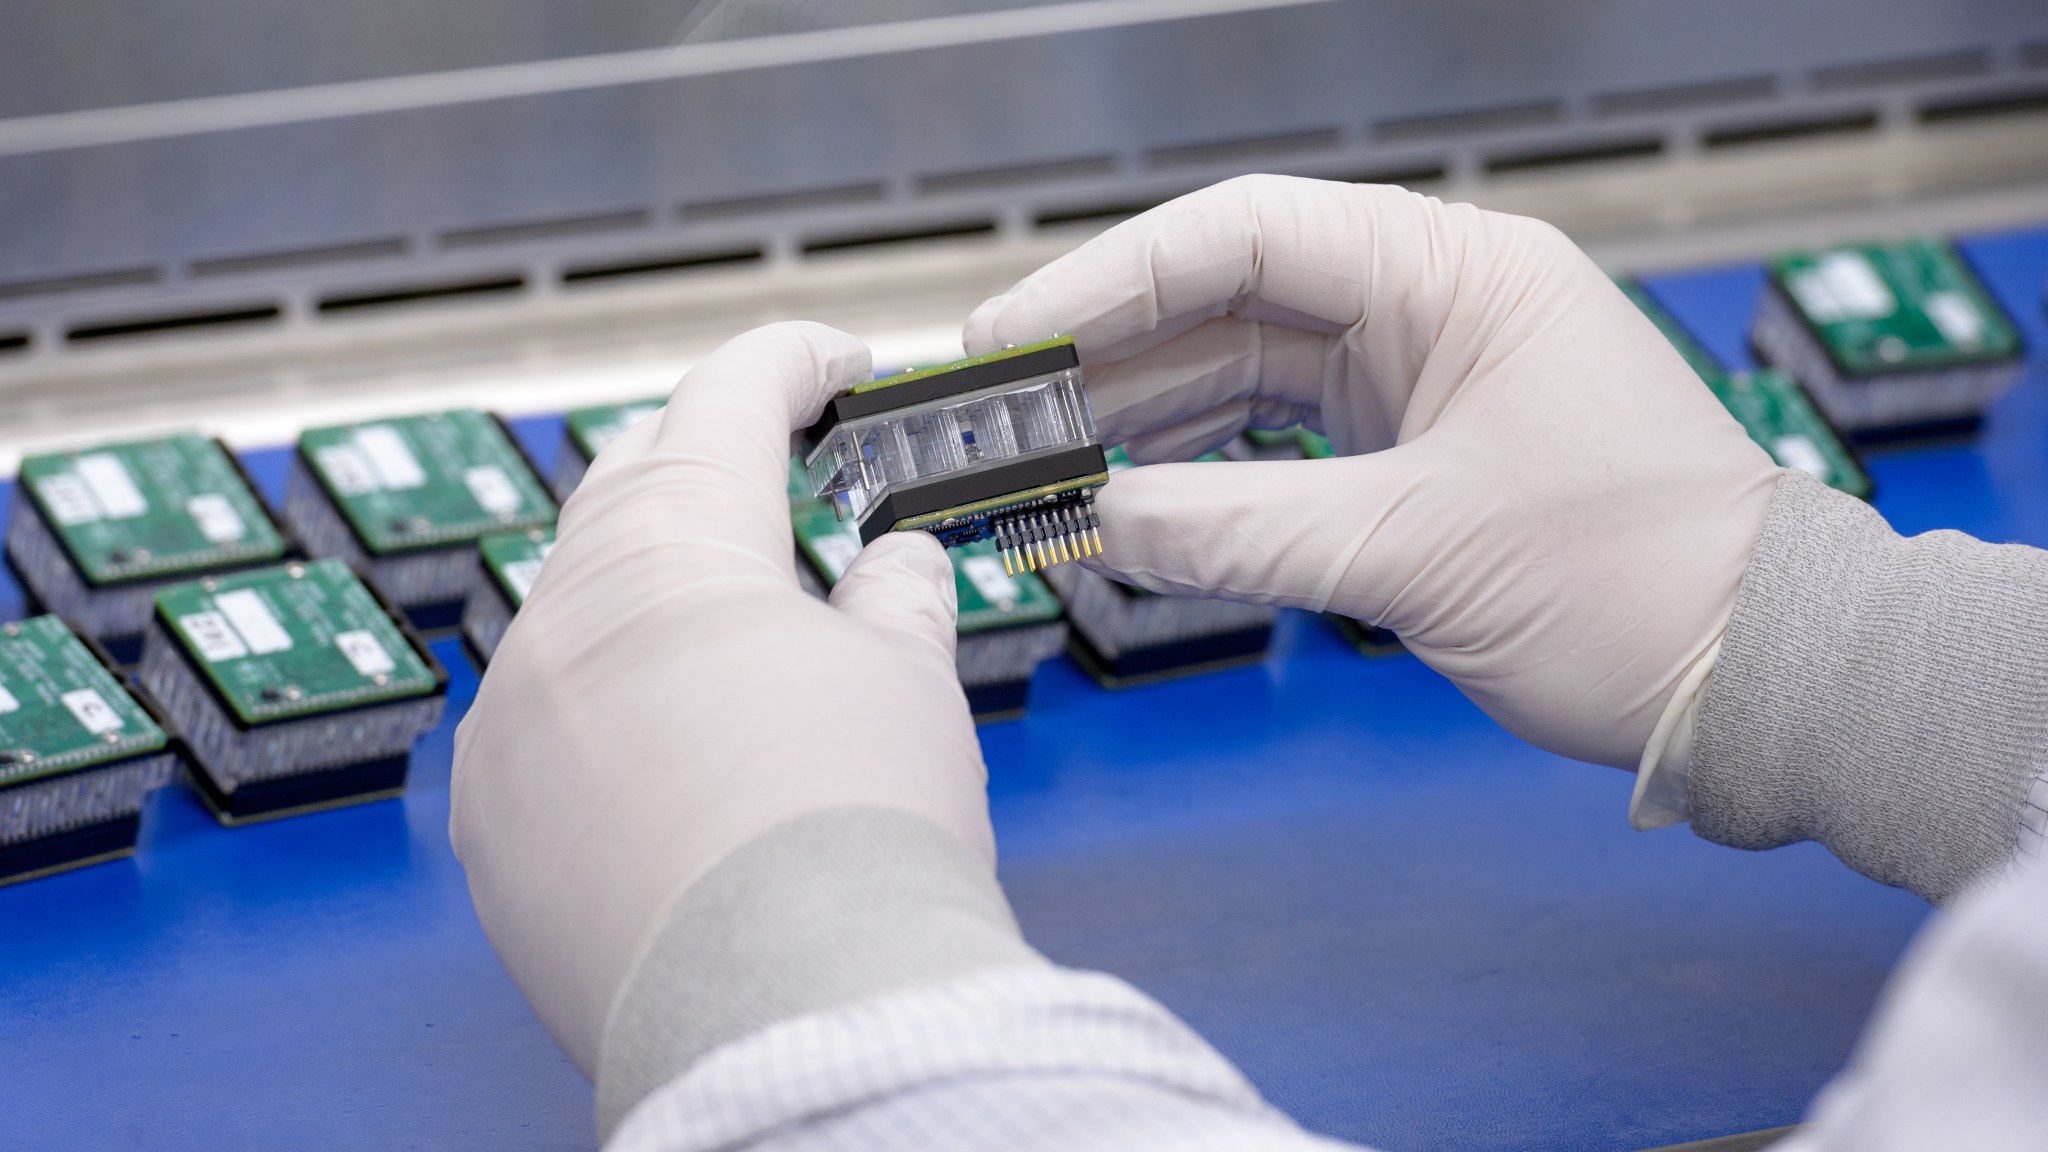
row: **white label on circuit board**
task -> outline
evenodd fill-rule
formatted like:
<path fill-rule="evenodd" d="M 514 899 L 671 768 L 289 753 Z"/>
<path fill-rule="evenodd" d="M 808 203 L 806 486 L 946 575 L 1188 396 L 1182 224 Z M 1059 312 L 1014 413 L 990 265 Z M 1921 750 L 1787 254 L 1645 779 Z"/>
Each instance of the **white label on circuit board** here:
<path fill-rule="evenodd" d="M 502 518 L 511 518 L 522 504 L 518 490 L 503 469 L 494 464 L 469 468 L 464 474 L 464 482 L 479 506 L 492 515 Z"/>
<path fill-rule="evenodd" d="M 394 671 L 395 664 L 384 648 L 370 632 L 361 630 L 338 633 L 334 638 L 334 643 L 359 674 L 365 677 L 372 677 Z"/>
<path fill-rule="evenodd" d="M 226 497 L 218 494 L 200 494 L 187 500 L 186 510 L 207 540 L 216 544 L 225 544 L 241 540 L 246 532 L 246 525 Z"/>
<path fill-rule="evenodd" d="M 21 709 L 18 699 L 2 685 L 0 685 L 0 714 L 12 713 Z"/>
<path fill-rule="evenodd" d="M 60 525 L 68 526 L 94 522 L 100 519 L 98 507 L 86 485 L 74 473 L 57 473 L 36 481 L 37 491 L 47 509 Z"/>
<path fill-rule="evenodd" d="M 103 517 L 112 521 L 142 516 L 148 512 L 148 503 L 118 457 L 103 452 L 79 457 L 75 463 L 76 472 L 90 489 Z"/>
<path fill-rule="evenodd" d="M 501 569 L 505 581 L 515 593 L 518 601 L 522 604 L 529 593 L 542 567 L 545 551 L 541 558 L 514 561 L 504 564 Z"/>
<path fill-rule="evenodd" d="M 120 729 L 125 726 L 120 716 L 96 690 L 84 688 L 64 693 L 60 698 L 64 705 L 87 730 L 96 735 Z"/>
<path fill-rule="evenodd" d="M 278 621 L 260 595 L 250 588 L 216 595 L 214 602 L 220 613 L 224 615 L 252 652 L 259 655 L 288 650 L 294 645 L 291 638 Z"/>
<path fill-rule="evenodd" d="M 998 606 L 1013 605 L 1022 593 L 1021 586 L 1009 575 L 1004 572 L 1000 561 L 995 557 L 983 555 L 962 557 L 959 562 L 960 569 L 983 599 Z"/>
<path fill-rule="evenodd" d="M 338 443 L 316 450 L 316 461 L 323 475 L 337 494 L 344 496 L 354 496 L 376 491 L 379 486 L 377 477 L 367 457 L 353 446 Z"/>
<path fill-rule="evenodd" d="M 812 542 L 812 550 L 832 581 L 837 581 L 861 551 L 862 545 L 857 536 L 842 531 L 815 538 Z"/>
<path fill-rule="evenodd" d="M 591 429 L 586 437 L 593 455 L 601 451 L 620 435 L 651 415 L 661 407 L 658 403 L 629 407 L 620 412 L 615 420 Z"/>
<path fill-rule="evenodd" d="M 1852 252 L 1835 252 L 1823 256 L 1814 267 L 1791 278 L 1789 287 L 1808 317 L 1818 323 L 1873 319 L 1891 315 L 1896 310 L 1896 301 L 1868 260 L 1860 254 Z"/>
<path fill-rule="evenodd" d="M 1979 311 L 1961 292 L 1945 291 L 1928 295 L 1924 304 L 1926 313 L 1947 340 L 1956 345 L 1974 347 L 1983 340 L 1984 321 Z"/>
<path fill-rule="evenodd" d="M 1806 473 L 1823 481 L 1827 480 L 1831 472 L 1827 459 L 1815 443 L 1808 436 L 1795 434 L 1777 437 L 1771 443 L 1772 454 L 1782 466 Z"/>
<path fill-rule="evenodd" d="M 360 427 L 354 435 L 355 446 L 368 461 L 377 478 L 378 486 L 391 490 L 402 490 L 424 486 L 428 478 L 416 458 L 397 431 L 392 426 L 379 424 Z"/>
<path fill-rule="evenodd" d="M 216 612 L 201 612 L 180 617 L 178 623 L 185 635 L 199 650 L 202 657 L 211 663 L 240 658 L 248 654 L 247 648 L 222 615 Z"/>

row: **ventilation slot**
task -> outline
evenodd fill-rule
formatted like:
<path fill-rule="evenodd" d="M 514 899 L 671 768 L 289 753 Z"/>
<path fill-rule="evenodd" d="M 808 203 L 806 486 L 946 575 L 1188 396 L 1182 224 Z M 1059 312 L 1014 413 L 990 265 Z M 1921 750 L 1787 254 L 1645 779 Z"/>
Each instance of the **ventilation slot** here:
<path fill-rule="evenodd" d="M 282 313 L 275 304 L 205 312 L 108 319 L 71 328 L 66 334 L 70 343 L 86 343 L 141 336 L 179 330 L 261 324 L 277 321 Z"/>
<path fill-rule="evenodd" d="M 1365 171 L 1342 176 L 1336 178 L 1346 182 L 1364 184 L 1381 184 L 1407 186 L 1441 181 L 1447 178 L 1448 170 L 1447 165 L 1441 162 L 1406 165 L 1400 167 Z"/>
<path fill-rule="evenodd" d="M 685 221 L 717 219 L 878 202 L 887 198 L 886 184 L 873 182 L 775 194 L 696 202 L 683 205 L 678 211 Z"/>
<path fill-rule="evenodd" d="M 382 239 L 289 250 L 198 260 L 189 265 L 193 277 L 207 277 L 278 271 L 299 267 L 321 266 L 337 263 L 404 256 L 410 246 L 403 236 Z"/>
<path fill-rule="evenodd" d="M 1659 156 L 1665 150 L 1662 138 L 1648 137 L 1601 142 L 1591 142 L 1548 149 L 1507 154 L 1488 159 L 1485 166 L 1490 174 L 1502 174 Z"/>
<path fill-rule="evenodd" d="M 583 265 L 567 268 L 561 276 L 566 285 L 608 280 L 682 273 L 709 268 L 759 262 L 765 255 L 760 247 L 725 251 L 693 253 L 644 258 L 627 262 Z"/>
<path fill-rule="evenodd" d="M 1164 203 L 1169 197 L 1119 200 L 1054 208 L 1038 213 L 1034 218 L 1034 227 L 1044 228 L 1083 223 L 1110 223 L 1131 217 Z"/>
<path fill-rule="evenodd" d="M 1776 98 L 1780 89 L 1775 76 L 1761 75 L 1620 92 L 1596 96 L 1593 101 L 1595 111 L 1602 116 L 1619 116 L 1661 113 Z"/>
<path fill-rule="evenodd" d="M 1980 49 L 1817 69 L 1811 75 L 1816 90 L 1825 91 L 1869 88 L 1982 75 L 1989 70 L 1988 52 Z"/>
<path fill-rule="evenodd" d="M 2042 87 L 1922 104 L 1918 119 L 1927 124 L 1943 124 L 2012 115 L 2048 112 L 2048 87 Z"/>
<path fill-rule="evenodd" d="M 1227 139 L 1149 149 L 1146 154 L 1146 163 L 1152 168 L 1168 168 L 1227 163 L 1304 152 L 1334 149 L 1342 143 L 1342 132 L 1333 126 L 1305 131 Z"/>
<path fill-rule="evenodd" d="M 450 299 L 516 293 L 525 287 L 525 279 L 517 275 L 458 282 L 394 288 L 372 292 L 354 293 L 323 298 L 317 306 L 321 314 L 412 305 Z"/>
<path fill-rule="evenodd" d="M 156 284 L 161 279 L 159 270 L 152 267 L 139 267 L 7 283 L 0 283 L 0 300 Z"/>
<path fill-rule="evenodd" d="M 1374 137 L 1381 142 L 1397 142 L 1544 126 L 1561 122 L 1563 116 L 1561 103 L 1554 101 L 1538 102 L 1377 121 L 1373 126 Z"/>
<path fill-rule="evenodd" d="M 876 231 L 817 238 L 803 243 L 802 252 L 807 255 L 856 249 L 890 246 L 934 240 L 993 234 L 996 229 L 993 220 L 984 219 L 948 225 L 910 230 Z"/>
<path fill-rule="evenodd" d="M 1822 116 L 1718 127 L 1707 130 L 1702 137 L 1703 145 L 1710 149 L 1726 148 L 1830 135 L 1863 133 L 1875 130 L 1880 122 L 1877 113 L 1873 109 Z"/>
<path fill-rule="evenodd" d="M 22 351 L 28 348 L 31 342 L 30 334 L 25 332 L 0 332 L 0 354 L 12 353 Z"/>
<path fill-rule="evenodd" d="M 653 216 L 646 208 L 627 211 L 467 228 L 446 231 L 440 234 L 439 241 L 443 248 L 456 249 L 538 241 L 556 238 L 646 228 Z"/>
<path fill-rule="evenodd" d="M 1115 156 L 1103 155 L 1057 161 L 927 175 L 917 179 L 917 189 L 920 194 L 931 195 L 980 191 L 1070 179 L 1098 178 L 1113 175 L 1117 169 Z"/>

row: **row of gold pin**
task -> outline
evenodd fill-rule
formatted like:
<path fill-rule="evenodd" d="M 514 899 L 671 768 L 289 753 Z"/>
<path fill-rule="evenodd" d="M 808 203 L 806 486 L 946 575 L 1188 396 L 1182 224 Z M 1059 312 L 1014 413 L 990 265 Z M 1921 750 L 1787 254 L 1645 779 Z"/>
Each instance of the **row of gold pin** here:
<path fill-rule="evenodd" d="M 1062 563 L 1100 555 L 1102 551 L 1098 520 L 1092 510 L 1084 505 L 1062 504 L 1049 509 L 1012 513 L 992 520 L 996 541 L 1003 558 L 1006 572 L 1012 575 L 1026 571 L 1035 571 Z"/>

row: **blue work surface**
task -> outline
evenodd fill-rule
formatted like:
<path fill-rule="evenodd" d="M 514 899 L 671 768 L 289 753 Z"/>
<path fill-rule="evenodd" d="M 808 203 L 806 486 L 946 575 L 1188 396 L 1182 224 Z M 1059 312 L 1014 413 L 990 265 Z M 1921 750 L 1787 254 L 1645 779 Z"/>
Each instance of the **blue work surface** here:
<path fill-rule="evenodd" d="M 1040 671 L 1029 719 L 983 730 L 1005 880 L 1030 939 L 1057 960 L 1121 974 L 1174 1008 L 1241 1066 L 1273 1102 L 1320 1132 L 1402 1149 L 1630 1149 L 1790 1123 L 1847 1054 L 1886 976 L 1927 911 L 1917 898 L 1861 880 L 1811 844 L 1763 855 L 1716 849 L 1680 829 L 1637 835 L 1624 822 L 1631 777 L 1565 761 L 1518 744 L 1416 660 L 1358 658 L 1319 619 L 1286 615 L 1266 666 L 1111 694 L 1059 660 Z M 405 799 L 234 830 L 217 827 L 182 788 L 156 796 L 137 858 L 0 890 L 0 1045 L 12 1059 L 0 1086 L 0 1147 L 31 1149 L 573 1149 L 594 1143 L 589 1087 L 546 1038 L 487 948 L 445 838 L 451 730 L 476 682 L 454 643 L 438 645 L 455 674 L 451 717 L 420 749 Z M 1906 532 L 1945 527 L 2048 546 L 2048 388 L 2038 370 L 1999 407 L 1980 443 L 1874 457 L 1880 505 Z M 1747 362 L 1743 333 L 1762 277 L 1750 266 L 1654 280 L 1655 291 L 1731 364 Z M 1977 238 L 1966 245 L 2040 350 L 2048 231 Z M 558 421 L 519 427 L 539 455 L 552 456 Z M 275 498 L 284 456 L 273 451 L 250 461 Z"/>

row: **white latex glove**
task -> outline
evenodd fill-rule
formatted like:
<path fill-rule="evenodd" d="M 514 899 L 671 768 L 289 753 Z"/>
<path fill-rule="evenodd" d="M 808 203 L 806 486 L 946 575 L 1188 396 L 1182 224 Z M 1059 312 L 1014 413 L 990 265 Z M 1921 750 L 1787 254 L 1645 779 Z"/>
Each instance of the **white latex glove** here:
<path fill-rule="evenodd" d="M 813 421 L 830 395 L 871 376 L 868 350 L 847 335 L 812 323 L 759 328 L 726 344 L 684 376 L 666 407 L 607 446 L 563 511 L 558 542 L 496 654 L 456 738 L 450 832 L 482 924 L 500 956 L 552 1035 L 592 1076 L 609 1007 L 671 903 L 723 856 L 781 822 L 815 809 L 845 805 L 885 806 L 930 818 L 994 861 L 979 743 L 954 667 L 955 605 L 952 569 L 937 542 L 921 533 L 888 535 L 864 550 L 834 588 L 829 607 L 798 589 L 785 484 L 791 432 Z"/>
<path fill-rule="evenodd" d="M 1333 611 L 1386 627 L 1514 733 L 1566 756 L 1634 768 L 1670 734 L 1711 660 L 1779 472 L 1649 322 L 1563 234 L 1542 222 L 1451 205 L 1396 189 L 1257 175 L 1227 182 L 1164 205 L 1111 229 L 975 311 L 964 331 L 969 354 L 1065 332 L 1076 338 L 1104 442 L 1124 441 L 1136 463 L 1191 459 L 1250 427 L 1281 427 L 1301 420 L 1328 434 L 1342 459 L 1136 468 L 1120 473 L 1098 498 L 1105 568 L 1147 588 Z"/>

